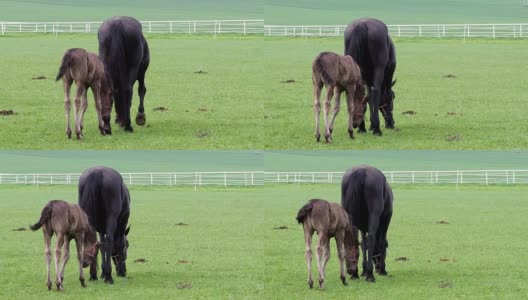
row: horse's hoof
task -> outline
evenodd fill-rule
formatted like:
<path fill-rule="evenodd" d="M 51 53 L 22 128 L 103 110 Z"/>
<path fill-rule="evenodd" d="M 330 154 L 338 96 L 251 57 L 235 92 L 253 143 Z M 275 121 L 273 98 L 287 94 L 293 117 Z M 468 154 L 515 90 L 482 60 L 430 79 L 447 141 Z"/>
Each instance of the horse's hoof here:
<path fill-rule="evenodd" d="M 58 292 L 59 291 L 63 291 L 63 288 L 62 284 L 56 284 Z"/>
<path fill-rule="evenodd" d="M 360 133 L 366 133 L 367 132 L 365 128 L 360 128 L 360 130 L 359 128 L 357 132 Z"/>
<path fill-rule="evenodd" d="M 146 117 L 145 113 L 138 113 L 136 117 L 136 124 L 140 126 L 143 126 L 146 122 Z"/>
<path fill-rule="evenodd" d="M 354 135 L 352 130 L 348 130 L 349 136 L 351 139 L 354 139 Z"/>
<path fill-rule="evenodd" d="M 342 280 L 343 285 L 347 286 L 348 284 L 346 281 L 346 277 L 341 277 L 341 282 Z"/>
<path fill-rule="evenodd" d="M 316 141 L 319 142 L 320 142 L 320 137 L 321 137 L 320 133 L 316 134 L 315 133 Z"/>
<path fill-rule="evenodd" d="M 124 129 L 125 133 L 126 132 L 132 133 L 134 131 L 132 127 L 130 126 L 126 126 Z"/>
<path fill-rule="evenodd" d="M 120 123 L 118 118 L 116 116 L 115 120 L 115 124 L 119 124 Z"/>
<path fill-rule="evenodd" d="M 47 283 L 48 290 L 51 290 L 52 288 L 52 283 L 50 282 Z"/>
<path fill-rule="evenodd" d="M 94 277 L 90 277 L 89 281 L 98 281 L 98 277 L 96 276 Z"/>
<path fill-rule="evenodd" d="M 382 276 L 388 276 L 388 272 L 387 274 L 386 270 L 381 270 L 377 271 L 378 274 Z"/>
<path fill-rule="evenodd" d="M 85 288 L 86 286 L 84 279 L 81 279 L 80 282 L 82 287 Z"/>
<path fill-rule="evenodd" d="M 375 281 L 375 280 L 374 276 L 367 276 L 365 280 L 368 282 L 374 283 Z"/>
<path fill-rule="evenodd" d="M 309 281 L 308 284 L 310 289 L 314 288 L 313 287 L 313 281 Z"/>
<path fill-rule="evenodd" d="M 374 130 L 373 133 L 374 136 L 382 136 L 382 132 L 378 129 L 379 130 Z"/>
<path fill-rule="evenodd" d="M 114 284 L 114 282 L 112 278 L 105 278 L 104 282 L 108 284 Z"/>

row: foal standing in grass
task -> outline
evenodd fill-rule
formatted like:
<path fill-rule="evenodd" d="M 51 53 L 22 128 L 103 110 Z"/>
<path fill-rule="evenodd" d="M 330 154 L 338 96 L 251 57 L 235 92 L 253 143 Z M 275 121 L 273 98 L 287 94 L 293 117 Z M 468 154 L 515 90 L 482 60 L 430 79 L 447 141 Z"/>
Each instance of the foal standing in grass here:
<path fill-rule="evenodd" d="M 316 127 L 315 134 L 318 143 L 320 140 L 319 117 L 320 113 L 320 99 L 323 86 L 326 86 L 327 92 L 324 104 L 324 121 L 325 129 L 324 134 L 326 143 L 331 143 L 331 136 L 333 129 L 335 119 L 340 109 L 340 100 L 341 94 L 344 90 L 347 95 L 347 102 L 349 118 L 349 123 L 348 130 L 350 138 L 354 139 L 353 132 L 353 115 L 357 114 L 362 116 L 364 109 L 364 96 L 365 92 L 361 76 L 360 68 L 351 56 L 345 56 L 330 52 L 322 52 L 314 60 L 312 66 L 312 78 L 314 89 L 314 106 Z M 334 110 L 330 122 L 328 122 L 328 116 L 330 109 L 330 103 L 335 92 L 335 99 Z"/>
<path fill-rule="evenodd" d="M 99 244 L 97 241 L 95 231 L 89 223 L 87 215 L 84 212 L 77 204 L 70 204 L 61 200 L 52 200 L 42 209 L 40 220 L 29 228 L 34 231 L 42 227 L 44 235 L 45 247 L 45 255 L 47 266 L 47 286 L 50 291 L 52 285 L 50 273 L 51 251 L 50 249 L 51 239 L 55 232 L 57 240 L 54 259 L 56 275 L 56 286 L 59 291 L 63 290 L 64 271 L 65 266 L 69 259 L 69 247 L 71 239 L 75 239 L 78 259 L 81 285 L 85 288 L 83 268 L 88 266 L 96 268 L 97 264 L 97 255 Z M 64 243 L 64 255 L 62 258 L 62 267 L 60 263 L 63 245 Z"/>
<path fill-rule="evenodd" d="M 64 92 L 65 96 L 64 105 L 67 125 L 66 130 L 67 137 L 71 139 L 70 118 L 70 106 L 71 108 L 70 94 L 71 86 L 74 80 L 77 87 L 77 92 L 75 98 L 74 114 L 75 126 L 75 132 L 78 139 L 82 139 L 83 122 L 84 114 L 87 108 L 87 89 L 91 87 L 95 101 L 98 118 L 99 129 L 102 135 L 111 134 L 111 130 L 109 125 L 104 125 L 103 120 L 104 115 L 110 117 L 112 106 L 112 82 L 101 61 L 97 55 L 80 48 L 75 48 L 65 51 L 59 71 L 56 77 L 57 81 L 62 78 L 64 87 Z"/>
<path fill-rule="evenodd" d="M 311 268 L 312 257 L 311 244 L 313 233 L 317 231 L 319 238 L 316 251 L 317 262 L 319 278 L 319 285 L 320 289 L 324 289 L 324 274 L 327 263 L 330 257 L 330 247 L 329 242 L 331 237 L 335 237 L 340 268 L 340 277 L 343 284 L 347 285 L 346 281 L 345 266 L 345 250 L 346 252 L 347 260 L 355 260 L 357 270 L 357 259 L 359 252 L 359 245 L 356 233 L 355 236 L 349 226 L 348 215 L 339 204 L 318 199 L 312 199 L 299 210 L 296 218 L 298 222 L 303 224 L 306 247 L 306 258 L 308 270 L 308 286 L 313 289 L 313 282 Z"/>

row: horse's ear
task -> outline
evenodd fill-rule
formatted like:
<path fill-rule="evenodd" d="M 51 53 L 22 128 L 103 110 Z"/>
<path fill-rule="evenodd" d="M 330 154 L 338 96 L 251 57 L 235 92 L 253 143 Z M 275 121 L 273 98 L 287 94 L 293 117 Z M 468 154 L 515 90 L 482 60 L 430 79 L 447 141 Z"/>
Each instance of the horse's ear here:
<path fill-rule="evenodd" d="M 396 84 L 397 80 L 398 79 L 396 79 L 392 81 L 391 86 L 392 87 Z"/>
<path fill-rule="evenodd" d="M 125 236 L 127 236 L 130 230 L 131 225 L 129 225 L 127 229 L 125 231 Z"/>

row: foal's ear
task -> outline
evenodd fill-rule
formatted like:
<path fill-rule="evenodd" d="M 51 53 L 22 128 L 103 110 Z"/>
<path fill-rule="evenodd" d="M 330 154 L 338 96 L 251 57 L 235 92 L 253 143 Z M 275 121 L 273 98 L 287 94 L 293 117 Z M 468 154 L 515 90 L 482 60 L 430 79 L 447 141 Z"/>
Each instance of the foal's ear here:
<path fill-rule="evenodd" d="M 127 236 L 130 230 L 131 225 L 129 225 L 127 229 L 125 231 L 125 236 Z"/>
<path fill-rule="evenodd" d="M 396 79 L 392 81 L 391 86 L 392 87 L 396 84 L 397 80 L 398 79 Z"/>

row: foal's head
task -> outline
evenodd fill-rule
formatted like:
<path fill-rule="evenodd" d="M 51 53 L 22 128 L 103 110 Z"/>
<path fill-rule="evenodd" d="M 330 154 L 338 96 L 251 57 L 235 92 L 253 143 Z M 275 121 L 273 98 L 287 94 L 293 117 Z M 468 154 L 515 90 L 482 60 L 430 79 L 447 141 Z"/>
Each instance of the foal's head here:
<path fill-rule="evenodd" d="M 83 263 L 83 267 L 85 268 L 93 264 L 97 265 L 97 254 L 100 248 L 100 244 L 97 240 L 95 231 L 92 226 L 88 225 L 88 228 L 85 232 L 84 242 Z"/>
<path fill-rule="evenodd" d="M 105 69 L 104 77 L 101 81 L 101 110 L 102 116 L 104 123 L 104 130 L 106 134 L 111 134 L 111 128 L 110 123 L 112 107 L 113 107 L 114 96 L 112 79 L 109 73 Z"/>
<path fill-rule="evenodd" d="M 345 233 L 345 257 L 347 269 L 347 274 L 357 277 L 358 271 L 359 249 L 358 232 L 357 228 L 351 228 L 349 225 Z"/>
<path fill-rule="evenodd" d="M 129 245 L 128 241 L 127 236 L 130 230 L 130 225 L 125 231 L 123 235 L 118 236 L 115 243 L 112 254 L 112 258 L 114 262 L 118 276 L 126 276 L 126 265 L 127 253 Z"/>

